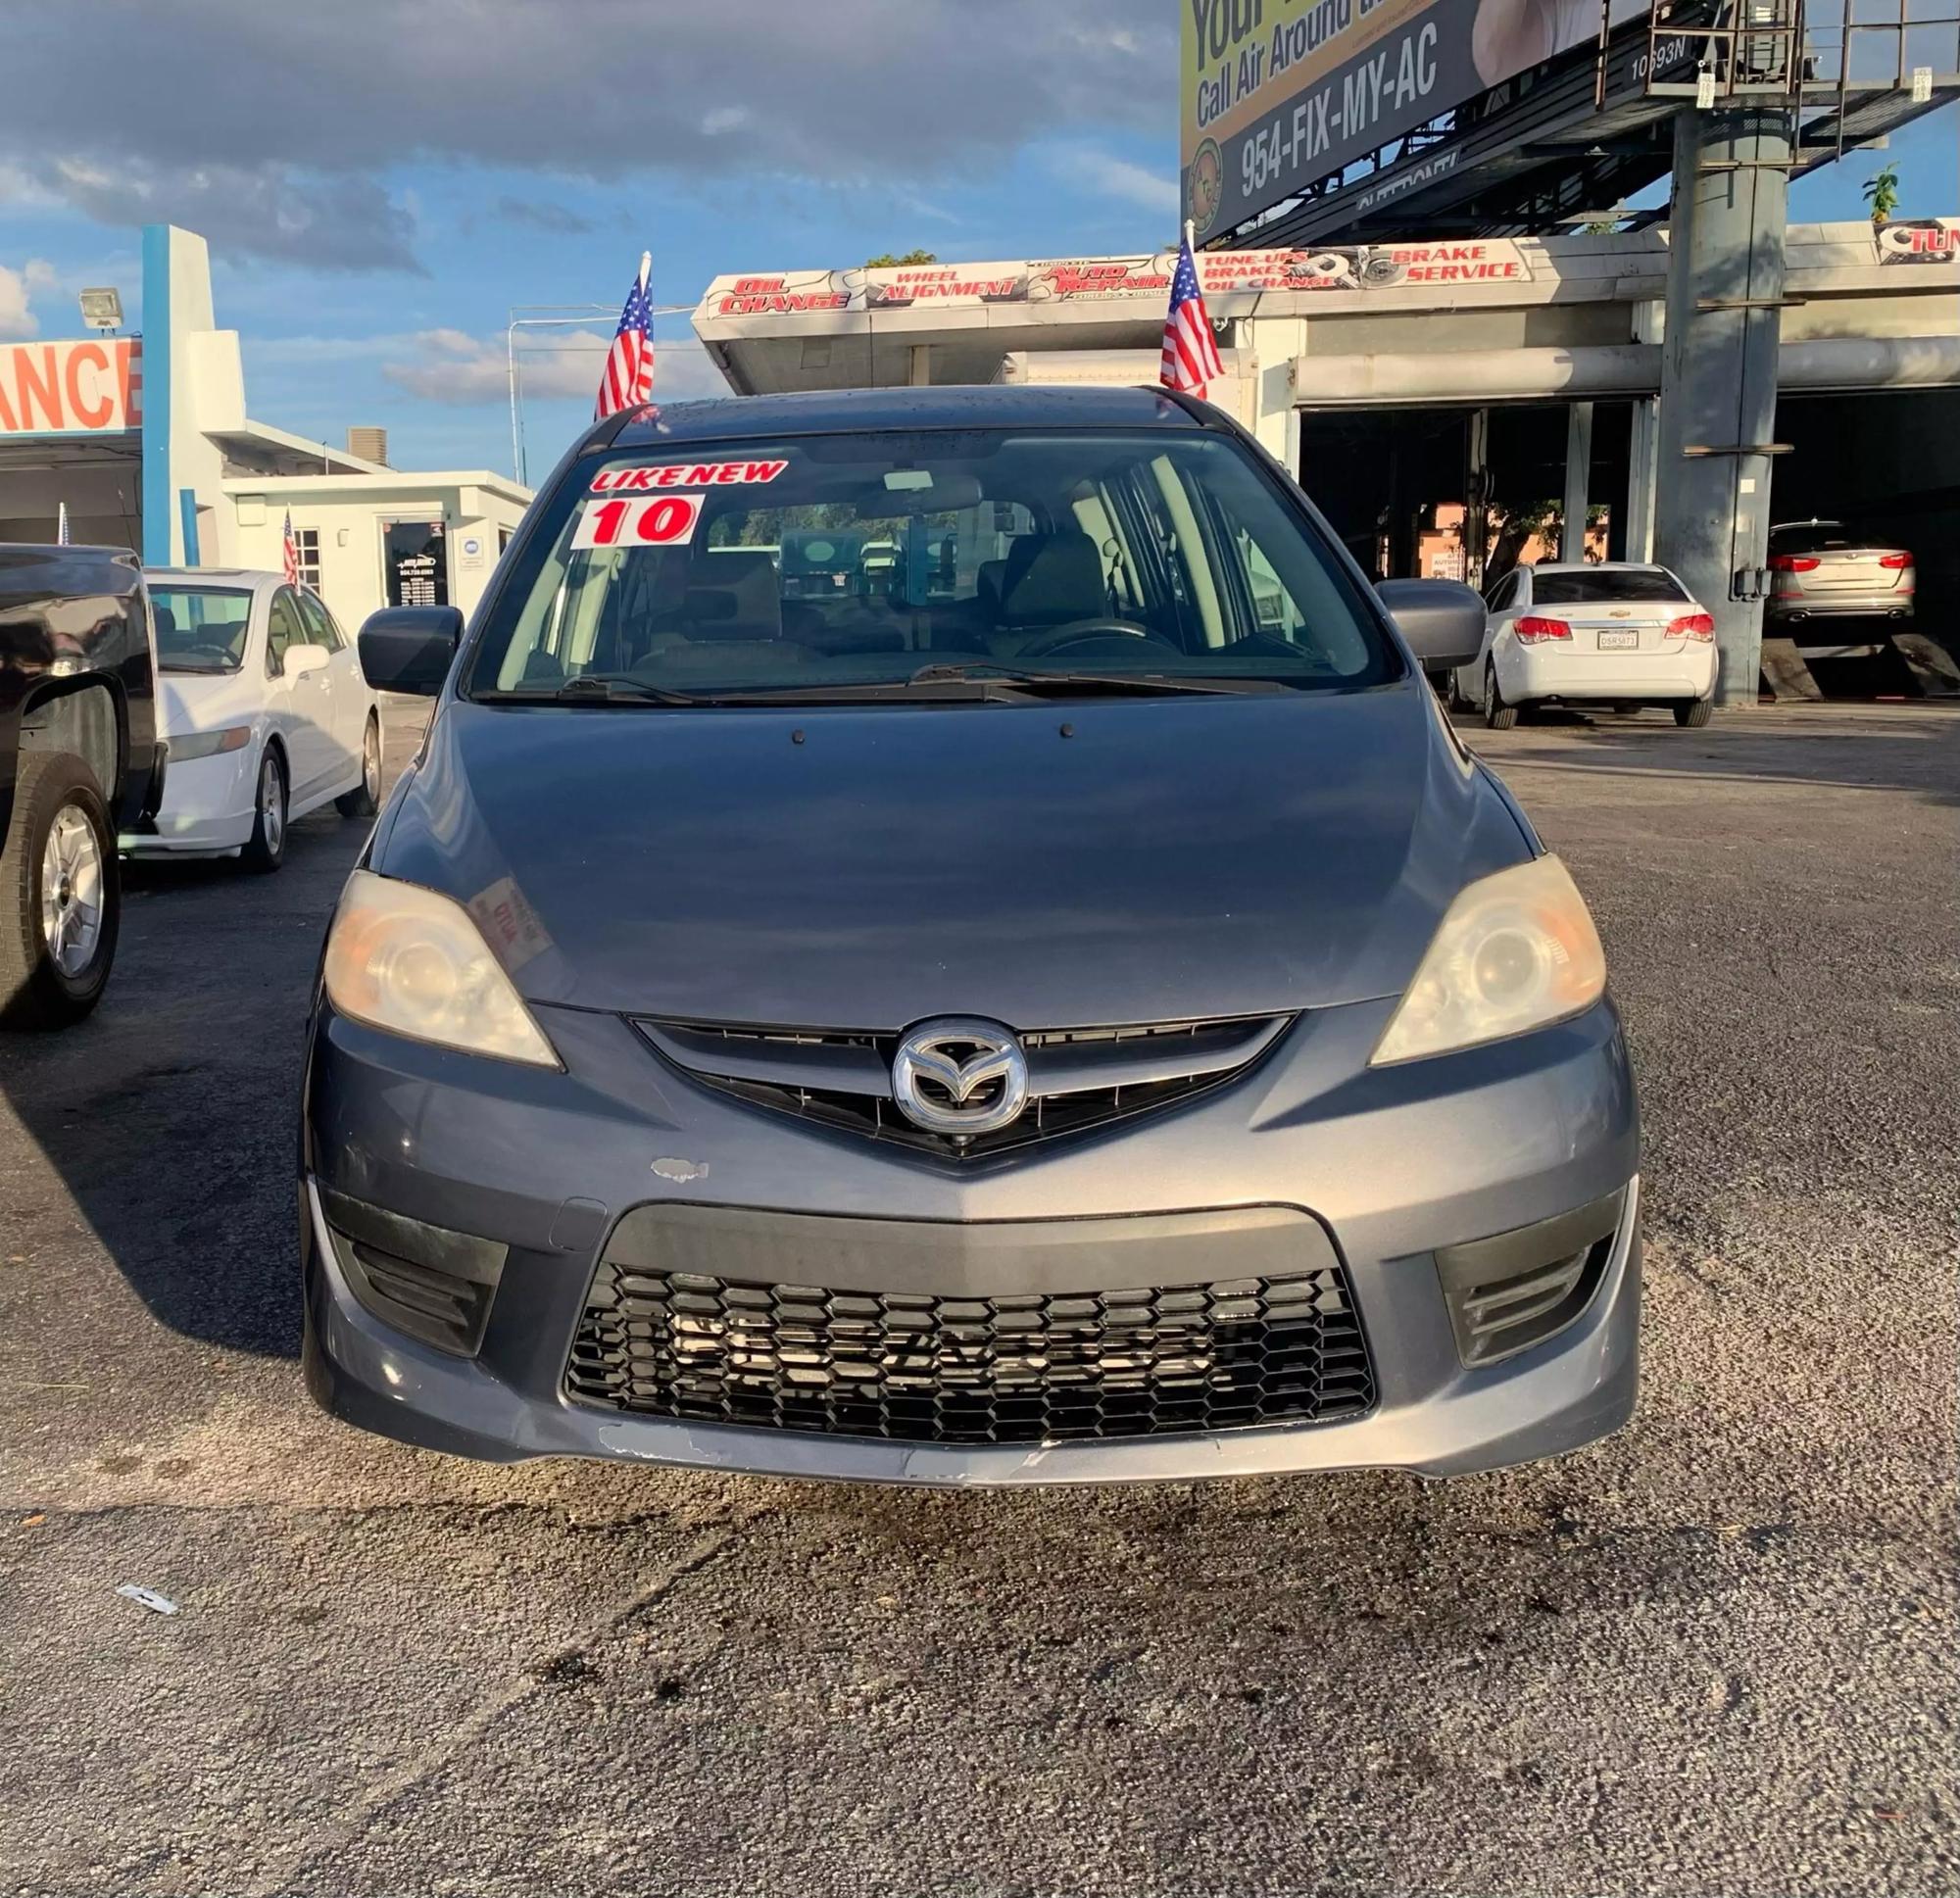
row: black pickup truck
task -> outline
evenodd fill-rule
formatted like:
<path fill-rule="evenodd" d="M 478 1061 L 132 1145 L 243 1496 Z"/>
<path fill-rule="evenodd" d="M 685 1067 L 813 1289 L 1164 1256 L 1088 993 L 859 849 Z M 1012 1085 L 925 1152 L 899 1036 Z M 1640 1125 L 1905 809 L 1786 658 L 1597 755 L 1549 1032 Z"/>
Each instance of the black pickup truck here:
<path fill-rule="evenodd" d="M 120 919 L 119 835 L 154 815 L 161 801 L 166 748 L 158 741 L 152 627 L 140 564 L 132 554 L 112 548 L 0 544 L 0 1026 L 53 1028 L 77 1019 L 94 1006 L 111 973 Z"/>

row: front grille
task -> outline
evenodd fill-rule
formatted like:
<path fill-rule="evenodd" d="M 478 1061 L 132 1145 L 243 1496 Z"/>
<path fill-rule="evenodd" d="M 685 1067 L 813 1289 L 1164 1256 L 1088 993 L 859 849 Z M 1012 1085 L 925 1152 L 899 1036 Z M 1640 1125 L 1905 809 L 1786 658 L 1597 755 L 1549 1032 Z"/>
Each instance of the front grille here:
<path fill-rule="evenodd" d="M 1292 1017 L 1259 1016 L 1024 1033 L 1018 1038 L 1030 1065 L 1030 1098 L 1016 1121 L 991 1133 L 954 1138 L 913 1125 L 891 1097 L 890 1071 L 901 1034 L 641 1020 L 638 1028 L 661 1053 L 702 1082 L 754 1104 L 830 1128 L 955 1160 L 971 1160 L 1130 1119 L 1206 1093 L 1244 1075 L 1274 1045 Z"/>
<path fill-rule="evenodd" d="M 565 1369 L 565 1390 L 574 1400 L 669 1419 L 916 1443 L 1002 1444 L 1131 1437 L 1351 1418 L 1372 1408 L 1375 1393 L 1370 1360 L 1343 1269 L 1334 1265 L 1292 1276 L 1238 1279 L 1187 1287 L 961 1298 L 906 1292 L 858 1292 L 642 1270 L 605 1260 L 598 1269 Z"/>

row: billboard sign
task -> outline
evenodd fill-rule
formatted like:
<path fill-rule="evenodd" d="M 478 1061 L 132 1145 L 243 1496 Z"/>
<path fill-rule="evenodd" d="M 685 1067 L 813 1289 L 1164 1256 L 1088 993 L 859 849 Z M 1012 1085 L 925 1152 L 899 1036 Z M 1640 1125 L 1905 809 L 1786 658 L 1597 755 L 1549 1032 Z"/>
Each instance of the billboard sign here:
<path fill-rule="evenodd" d="M 142 419 L 141 351 L 138 338 L 0 345 L 0 436 L 118 433 L 140 428 Z"/>
<path fill-rule="evenodd" d="M 1598 41 L 1602 23 L 1601 0 L 1184 0 L 1180 72 L 1182 176 L 1186 212 L 1201 238 L 1230 229 L 1400 135 L 1558 54 Z M 1607 0 L 1614 26 L 1648 11 L 1644 0 Z"/>
<path fill-rule="evenodd" d="M 779 319 L 912 310 L 1016 308 L 1037 314 L 1109 305 L 1140 304 L 1160 315 L 1167 302 L 1175 251 L 1147 256 L 1033 260 L 936 267 L 720 276 L 711 283 L 697 312 L 697 323 L 758 318 L 773 329 Z M 1213 319 L 1250 315 L 1264 293 L 1369 291 L 1420 286 L 1465 287 L 1530 280 L 1531 269 L 1520 247 L 1508 239 L 1335 246 L 1322 249 L 1200 252 L 1197 258 L 1202 291 Z"/>

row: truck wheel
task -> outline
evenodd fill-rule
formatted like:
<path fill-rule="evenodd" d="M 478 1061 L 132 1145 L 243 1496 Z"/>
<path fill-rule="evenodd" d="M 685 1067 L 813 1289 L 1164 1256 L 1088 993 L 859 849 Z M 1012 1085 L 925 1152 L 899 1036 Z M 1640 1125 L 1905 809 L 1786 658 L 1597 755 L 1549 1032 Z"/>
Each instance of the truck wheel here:
<path fill-rule="evenodd" d="M 110 978 L 120 923 L 120 881 L 115 836 L 94 774 L 82 758 L 68 753 L 26 754 L 19 758 L 12 817 L 0 858 L 0 1022 L 11 1028 L 55 1028 L 80 1019 L 94 1007 Z"/>
<path fill-rule="evenodd" d="M 1519 707 L 1504 701 L 1494 673 L 1494 666 L 1486 664 L 1484 715 L 1487 726 L 1494 730 L 1508 730 L 1516 725 Z"/>
<path fill-rule="evenodd" d="M 381 737 L 378 716 L 370 713 L 364 734 L 362 755 L 362 781 L 359 787 L 335 798 L 336 807 L 343 816 L 350 818 L 371 818 L 378 812 L 381 776 Z"/>
<path fill-rule="evenodd" d="M 255 873 L 276 871 L 282 863 L 286 838 L 288 807 L 288 793 L 280 753 L 269 742 L 262 755 L 255 797 L 255 814 L 251 837 L 240 852 L 242 863 Z"/>
<path fill-rule="evenodd" d="M 1709 724 L 1712 708 L 1712 699 L 1698 699 L 1691 701 L 1675 703 L 1672 708 L 1674 719 L 1678 726 L 1695 729 Z"/>

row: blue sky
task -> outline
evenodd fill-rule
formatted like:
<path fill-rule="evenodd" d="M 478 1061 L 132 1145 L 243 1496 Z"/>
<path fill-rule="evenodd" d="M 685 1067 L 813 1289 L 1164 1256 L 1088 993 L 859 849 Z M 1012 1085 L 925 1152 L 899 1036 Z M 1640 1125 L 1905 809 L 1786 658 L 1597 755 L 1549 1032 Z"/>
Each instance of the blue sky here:
<path fill-rule="evenodd" d="M 210 237 L 220 322 L 242 332 L 250 409 L 261 420 L 336 442 L 349 423 L 384 423 L 398 465 L 511 466 L 504 330 L 513 305 L 594 305 L 593 333 L 608 333 L 642 248 L 653 251 L 656 300 L 690 305 L 717 271 L 837 266 L 921 245 L 950 260 L 1153 250 L 1175 232 L 1175 7 L 1161 0 L 722 0 L 705 9 L 665 0 L 347 0 L 306 12 L 245 0 L 61 0 L 9 26 L 10 107 L 0 125 L 0 337 L 73 333 L 75 288 L 113 282 L 134 304 L 140 224 L 167 217 Z M 535 477 L 588 414 L 596 346 L 540 334 L 525 351 L 525 435 Z M 1906 216 L 1960 213 L 1960 116 L 1949 108 L 1893 135 Z M 1858 218 L 1860 184 L 1886 158 L 1859 152 L 1794 186 L 1793 218 Z M 674 392 L 714 386 L 683 316 L 663 318 L 661 385 Z M 91 60 L 90 113 L 72 111 L 77 49 L 111 44 L 120 57 Z"/>

